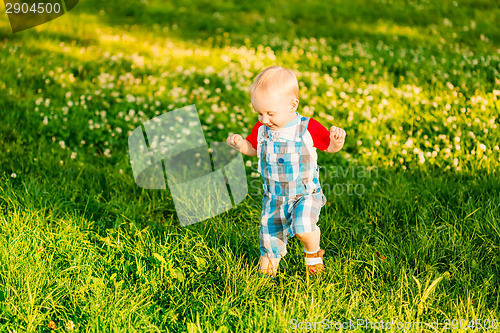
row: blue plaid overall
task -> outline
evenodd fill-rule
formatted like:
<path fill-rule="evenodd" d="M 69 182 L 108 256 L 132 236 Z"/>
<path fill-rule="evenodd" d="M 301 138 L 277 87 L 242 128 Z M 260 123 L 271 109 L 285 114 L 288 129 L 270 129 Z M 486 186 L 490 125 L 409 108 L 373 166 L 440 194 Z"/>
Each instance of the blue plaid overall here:
<path fill-rule="evenodd" d="M 293 137 L 286 137 L 282 134 L 271 131 L 266 125 L 263 136 L 259 141 L 257 147 L 257 153 L 259 157 L 259 171 L 263 178 L 263 187 L 264 191 L 259 239 L 261 256 L 273 258 L 280 258 L 286 255 L 286 249 L 287 239 L 299 233 L 307 233 L 312 232 L 319 228 L 316 224 L 321 209 L 326 203 L 326 199 L 321 189 L 319 181 L 319 174 L 317 165 L 303 141 L 303 136 L 307 129 L 309 118 L 300 116 L 300 121 L 296 127 L 296 131 Z"/>

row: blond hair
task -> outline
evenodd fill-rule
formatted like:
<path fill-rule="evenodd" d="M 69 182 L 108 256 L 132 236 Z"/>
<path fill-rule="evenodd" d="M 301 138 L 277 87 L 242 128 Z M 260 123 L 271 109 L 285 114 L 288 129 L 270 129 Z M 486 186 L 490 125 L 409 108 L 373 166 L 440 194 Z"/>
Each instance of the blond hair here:
<path fill-rule="evenodd" d="M 293 97 L 298 99 L 299 93 L 298 81 L 293 71 L 289 69 L 277 66 L 271 66 L 261 71 L 255 79 L 250 89 L 250 97 L 253 98 L 260 93 L 268 93 L 275 92 Z"/>

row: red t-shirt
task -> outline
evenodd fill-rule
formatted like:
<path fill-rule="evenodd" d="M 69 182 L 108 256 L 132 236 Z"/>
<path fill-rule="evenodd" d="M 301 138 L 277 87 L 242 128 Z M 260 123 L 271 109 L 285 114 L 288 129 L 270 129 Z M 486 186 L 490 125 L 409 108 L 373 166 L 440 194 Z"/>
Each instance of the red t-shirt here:
<path fill-rule="evenodd" d="M 327 129 L 317 121 L 312 118 L 310 118 L 307 129 L 312 137 L 313 142 L 313 146 L 322 151 L 325 151 L 328 147 L 330 143 L 330 131 Z M 246 138 L 252 145 L 253 149 L 257 149 L 257 138 L 260 126 L 264 126 L 258 121 L 254 126 L 250 134 Z"/>

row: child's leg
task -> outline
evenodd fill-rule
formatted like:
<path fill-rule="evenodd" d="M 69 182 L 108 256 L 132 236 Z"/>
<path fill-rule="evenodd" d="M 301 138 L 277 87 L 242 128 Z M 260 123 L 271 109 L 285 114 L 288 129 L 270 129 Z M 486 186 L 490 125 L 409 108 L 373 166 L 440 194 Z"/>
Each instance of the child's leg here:
<path fill-rule="evenodd" d="M 272 276 L 276 276 L 278 268 L 279 263 L 281 259 L 282 258 L 272 258 L 261 256 L 260 259 L 260 272 L 264 275 Z"/>
<path fill-rule="evenodd" d="M 302 243 L 304 248 L 305 255 L 304 256 L 305 260 L 306 274 L 306 278 L 310 275 L 314 275 L 323 271 L 324 269 L 323 260 L 324 250 L 320 250 L 320 230 L 318 227 L 315 231 L 307 233 L 299 233 L 296 235 Z"/>
<path fill-rule="evenodd" d="M 319 192 L 310 195 L 302 196 L 294 206 L 294 211 L 292 215 L 293 221 L 292 225 L 294 229 L 293 232 L 301 242 L 304 248 L 304 256 L 305 260 L 306 276 L 317 273 L 324 270 L 323 260 L 324 250 L 320 250 L 320 229 L 316 224 L 319 218 L 320 210 L 324 203 L 324 199 L 321 193 Z"/>
<path fill-rule="evenodd" d="M 305 250 L 305 251 L 310 252 L 315 252 L 319 250 L 320 246 L 320 231 L 319 226 L 315 231 L 307 233 L 297 233 L 296 236 L 301 242 L 302 243 Z"/>

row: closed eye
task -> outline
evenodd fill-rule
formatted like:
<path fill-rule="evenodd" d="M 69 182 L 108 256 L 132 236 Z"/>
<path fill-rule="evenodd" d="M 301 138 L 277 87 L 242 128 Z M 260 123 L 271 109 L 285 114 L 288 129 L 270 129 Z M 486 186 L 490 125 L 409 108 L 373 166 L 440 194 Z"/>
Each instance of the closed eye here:
<path fill-rule="evenodd" d="M 269 115 L 267 116 L 272 116 L 275 114 L 272 112 L 266 111 L 268 112 L 264 111 L 262 114 L 262 112 L 258 112 L 259 115 L 262 116 L 263 116 L 264 113 L 266 113 Z"/>

